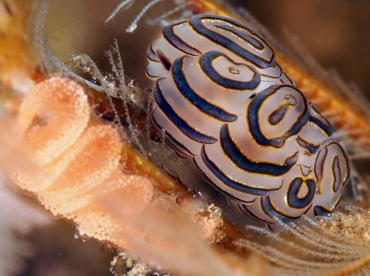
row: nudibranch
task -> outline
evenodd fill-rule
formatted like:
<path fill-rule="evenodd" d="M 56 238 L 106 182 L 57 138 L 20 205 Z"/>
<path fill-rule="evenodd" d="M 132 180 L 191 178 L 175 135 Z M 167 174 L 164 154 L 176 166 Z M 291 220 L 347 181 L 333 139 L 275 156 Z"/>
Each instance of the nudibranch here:
<path fill-rule="evenodd" d="M 305 214 L 310 216 L 323 215 L 332 212 L 340 201 L 343 188 L 349 179 L 350 169 L 348 156 L 340 144 L 331 138 L 333 131 L 328 121 L 315 106 L 311 105 L 293 81 L 285 74 L 277 63 L 273 49 L 255 32 L 243 24 L 231 19 L 215 15 L 202 14 L 197 15 L 186 21 L 167 26 L 163 29 L 161 37 L 149 46 L 147 53 L 149 64 L 145 72 L 149 78 L 155 81 L 153 94 L 152 117 L 154 124 L 160 129 L 164 130 L 167 144 L 182 157 L 191 158 L 202 177 L 219 191 L 224 194 L 232 206 L 251 218 L 272 225 L 278 220 L 285 222 L 295 221 Z"/>

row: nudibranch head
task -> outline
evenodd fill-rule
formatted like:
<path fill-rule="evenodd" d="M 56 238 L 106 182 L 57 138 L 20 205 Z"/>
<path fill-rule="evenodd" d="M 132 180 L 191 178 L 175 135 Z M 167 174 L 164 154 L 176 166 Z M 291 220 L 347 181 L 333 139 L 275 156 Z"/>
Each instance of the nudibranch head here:
<path fill-rule="evenodd" d="M 166 141 L 180 156 L 192 158 L 199 172 L 209 183 L 226 196 L 232 205 L 250 218 L 272 224 L 278 219 L 285 222 L 295 221 L 305 214 L 313 216 L 332 212 L 341 199 L 341 193 L 349 177 L 349 161 L 346 153 L 341 146 L 331 138 L 333 132 L 330 125 L 317 108 L 311 105 L 296 85 L 282 70 L 276 62 L 273 49 L 259 36 L 246 26 L 232 19 L 214 15 L 202 14 L 185 21 L 165 27 L 160 38 L 150 45 L 147 52 L 149 63 L 146 72 L 148 77 L 155 81 L 152 119 L 156 126 L 165 131 Z"/>

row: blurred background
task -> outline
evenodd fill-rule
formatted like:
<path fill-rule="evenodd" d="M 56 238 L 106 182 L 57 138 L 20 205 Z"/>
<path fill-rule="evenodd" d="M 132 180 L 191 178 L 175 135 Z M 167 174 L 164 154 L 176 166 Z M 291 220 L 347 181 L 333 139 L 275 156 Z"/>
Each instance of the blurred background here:
<path fill-rule="evenodd" d="M 283 44 L 290 40 L 282 33 L 284 28 L 296 35 L 305 46 L 324 68 L 335 68 L 346 82 L 355 82 L 366 93 L 370 93 L 370 80 L 368 76 L 370 71 L 370 1 L 360 0 L 238 0 L 227 2 L 235 7 L 242 6 L 254 16 Z M 64 62 L 68 62 L 70 53 L 87 53 L 97 62 L 99 67 L 109 71 L 109 64 L 103 51 L 109 50 L 114 38 L 118 39 L 126 75 L 137 80 L 141 88 L 150 87 L 150 83 L 146 78 L 144 72 L 147 62 L 145 56 L 146 47 L 159 35 L 160 27 L 147 24 L 168 10 L 175 7 L 172 1 L 164 0 L 149 10 L 142 21 L 139 21 L 137 30 L 129 35 L 125 30 L 149 1 L 145 0 L 137 0 L 129 9 L 120 12 L 109 22 L 103 23 L 120 2 L 116 0 L 50 0 L 49 11 L 47 16 L 45 33 L 55 54 Z M 32 254 L 24 258 L 23 268 L 16 275 L 22 276 L 111 275 L 108 270 L 111 255 L 99 251 L 100 244 L 90 240 L 83 242 L 74 239 L 75 229 L 72 225 L 62 220 L 49 219 L 53 222 L 26 235 L 20 235 L 21 239 L 30 243 Z M 173 19 L 181 14 L 175 14 Z"/>
<path fill-rule="evenodd" d="M 301 1 L 285 0 L 265 0 L 261 1 L 255 0 L 249 0 L 247 1 L 240 1 L 258 20 L 284 44 L 287 39 L 282 33 L 282 28 L 286 27 L 288 31 L 298 37 L 302 43 L 324 68 L 335 68 L 346 82 L 355 82 L 365 93 L 370 94 L 370 80 L 369 76 L 370 68 L 370 1 L 360 0 L 353 0 L 349 1 L 339 0 L 305 0 Z"/>
<path fill-rule="evenodd" d="M 245 8 L 254 16 L 283 44 L 287 42 L 287 38 L 281 31 L 285 28 L 299 38 L 302 43 L 324 68 L 335 68 L 345 80 L 357 83 L 364 92 L 370 91 L 370 80 L 367 76 L 370 71 L 370 1 L 364 0 L 302 0 L 298 1 L 290 0 L 230 0 L 225 2 L 234 7 L 241 6 Z M 127 75 L 138 80 L 142 87 L 150 85 L 143 72 L 146 65 L 145 52 L 148 45 L 159 35 L 160 27 L 146 24 L 176 6 L 170 1 L 162 1 L 150 8 L 138 25 L 134 33 L 128 34 L 125 30 L 149 0 L 136 0 L 129 9 L 120 11 L 111 21 L 104 23 L 120 2 L 116 0 L 101 1 L 97 0 L 50 0 L 50 4 L 46 27 L 46 34 L 57 56 L 64 61 L 68 61 L 68 53 L 75 52 L 88 54 L 102 66 L 106 65 L 106 59 L 102 51 L 107 50 L 113 43 L 114 38 L 118 39 Z M 177 13 L 172 17 L 173 21 L 181 13 Z"/>

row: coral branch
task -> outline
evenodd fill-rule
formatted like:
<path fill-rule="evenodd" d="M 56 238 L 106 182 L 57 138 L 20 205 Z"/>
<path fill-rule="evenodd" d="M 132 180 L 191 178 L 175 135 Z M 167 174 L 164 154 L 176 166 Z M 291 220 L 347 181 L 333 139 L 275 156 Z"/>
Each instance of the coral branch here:
<path fill-rule="evenodd" d="M 193 195 L 123 142 L 118 130 L 109 124 L 98 121 L 90 116 L 90 109 L 83 88 L 73 81 L 58 77 L 53 77 L 35 85 L 19 109 L 17 124 L 28 158 L 34 161 L 43 178 L 33 178 L 35 170 L 31 171 L 15 164 L 8 166 L 14 183 L 19 187 L 34 194 L 40 202 L 56 216 L 61 216 L 75 222 L 81 235 L 112 243 L 118 248 L 122 248 L 139 257 L 150 261 L 158 267 L 200 275 L 203 269 L 213 267 L 212 275 L 226 275 L 235 269 L 220 260 L 227 257 L 218 253 L 209 244 L 221 244 L 229 248 L 236 248 L 226 237 L 225 229 L 229 229 L 229 234 L 240 235 L 224 222 L 221 210 L 213 205 L 208 206 L 200 199 L 193 199 Z M 181 262 L 173 261 L 182 258 Z"/>

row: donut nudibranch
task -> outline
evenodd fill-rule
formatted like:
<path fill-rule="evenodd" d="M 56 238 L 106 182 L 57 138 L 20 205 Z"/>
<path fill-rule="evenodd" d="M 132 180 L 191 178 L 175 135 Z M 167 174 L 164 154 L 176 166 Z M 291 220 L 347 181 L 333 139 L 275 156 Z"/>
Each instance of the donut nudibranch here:
<path fill-rule="evenodd" d="M 192 158 L 197 169 L 204 179 L 227 197 L 231 205 L 250 218 L 265 222 L 270 225 L 276 223 L 276 219 L 286 222 L 296 221 L 304 214 L 313 215 L 324 215 L 333 211 L 339 202 L 343 188 L 348 181 L 350 172 L 349 159 L 341 145 L 331 138 L 333 131 L 328 121 L 315 106 L 311 105 L 293 81 L 285 74 L 277 63 L 273 49 L 257 34 L 246 26 L 232 19 L 215 15 L 203 14 L 194 16 L 186 21 L 167 26 L 163 29 L 161 37 L 149 46 L 147 53 L 149 64 L 146 70 L 147 76 L 155 82 L 153 95 L 152 118 L 157 127 L 164 130 L 167 143 L 182 157 Z"/>

